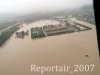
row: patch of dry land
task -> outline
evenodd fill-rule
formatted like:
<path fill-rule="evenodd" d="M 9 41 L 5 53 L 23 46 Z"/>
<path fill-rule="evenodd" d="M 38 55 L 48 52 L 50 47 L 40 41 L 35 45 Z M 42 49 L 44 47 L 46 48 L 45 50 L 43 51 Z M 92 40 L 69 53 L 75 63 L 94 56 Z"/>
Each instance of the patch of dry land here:
<path fill-rule="evenodd" d="M 50 66 L 55 65 L 62 65 L 67 64 L 72 65 L 76 64 L 80 65 L 81 64 L 85 65 L 86 64 L 90 64 L 88 65 L 94 64 L 95 66 L 92 72 L 88 72 L 82 71 L 84 72 L 77 72 L 72 74 L 75 75 L 99 75 L 100 73 L 100 63 L 98 50 L 97 41 L 96 29 L 95 25 L 92 25 L 86 22 L 81 21 L 74 19 L 76 18 L 71 18 L 71 20 L 77 22 L 81 24 L 87 25 L 87 26 L 92 28 L 92 30 L 83 31 L 81 32 L 77 32 L 66 34 L 59 35 L 46 37 L 43 38 L 31 39 L 31 35 L 25 36 L 25 38 L 23 39 L 15 38 L 15 34 L 13 34 L 9 40 L 0 48 L 0 75 L 40 75 L 40 73 L 36 72 L 31 72 L 31 68 L 30 66 L 31 64 L 40 65 Z M 45 20 L 41 20 L 30 24 L 29 25 L 23 24 L 19 31 L 20 31 L 24 30 L 25 32 L 28 28 L 30 30 L 31 27 L 38 27 L 43 26 L 47 24 L 59 24 L 59 22 L 57 21 Z M 47 72 L 43 74 L 46 75 L 71 75 L 71 73 L 65 72 Z"/>

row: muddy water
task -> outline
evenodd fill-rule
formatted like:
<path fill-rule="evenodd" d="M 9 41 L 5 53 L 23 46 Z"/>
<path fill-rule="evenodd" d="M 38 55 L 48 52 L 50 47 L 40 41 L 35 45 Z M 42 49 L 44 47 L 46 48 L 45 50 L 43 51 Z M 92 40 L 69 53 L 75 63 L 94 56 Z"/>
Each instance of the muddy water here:
<path fill-rule="evenodd" d="M 35 72 L 31 72 L 30 67 L 31 64 L 40 65 L 40 66 L 43 65 L 47 66 L 58 65 L 71 64 L 69 65 L 78 64 L 94 64 L 95 66 L 93 72 L 80 72 L 72 74 L 74 75 L 99 75 L 100 73 L 100 64 L 98 52 L 97 40 L 95 26 L 92 25 L 85 22 L 80 21 L 76 20 L 73 21 L 76 21 L 80 23 L 83 23 L 93 28 L 92 30 L 85 31 L 81 32 L 77 32 L 68 34 L 65 34 L 53 36 L 37 39 L 31 39 L 30 36 L 26 36 L 24 39 L 21 39 L 15 38 L 15 33 L 5 44 L 5 45 L 0 48 L 0 75 L 40 75 L 40 73 Z M 42 26 L 46 24 L 51 24 L 52 22 L 53 21 L 45 20 L 41 20 L 28 25 L 23 24 L 23 26 L 19 31 L 30 29 L 32 27 L 38 26 Z M 62 73 L 52 72 L 54 73 L 48 72 L 50 73 L 44 73 L 44 75 L 72 75 L 69 73 Z M 53 22 L 54 24 L 58 24 L 60 22 Z M 85 55 L 89 55 L 89 57 L 85 57 Z"/>

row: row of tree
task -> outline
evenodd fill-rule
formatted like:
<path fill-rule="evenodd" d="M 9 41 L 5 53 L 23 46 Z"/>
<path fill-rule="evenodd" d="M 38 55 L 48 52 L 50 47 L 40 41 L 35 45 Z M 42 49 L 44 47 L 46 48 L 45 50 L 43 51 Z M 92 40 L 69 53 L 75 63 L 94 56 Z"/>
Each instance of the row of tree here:
<path fill-rule="evenodd" d="M 10 38 L 11 35 L 19 29 L 19 26 L 17 25 L 15 26 L 13 26 L 7 30 L 2 32 L 0 35 L 0 46 L 2 46 L 8 38 Z"/>

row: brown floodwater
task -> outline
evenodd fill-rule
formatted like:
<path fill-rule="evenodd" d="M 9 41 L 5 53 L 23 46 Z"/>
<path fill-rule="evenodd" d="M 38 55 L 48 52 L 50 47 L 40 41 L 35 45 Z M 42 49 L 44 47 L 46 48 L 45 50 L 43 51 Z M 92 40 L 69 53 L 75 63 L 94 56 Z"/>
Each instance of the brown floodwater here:
<path fill-rule="evenodd" d="M 40 73 L 36 72 L 31 72 L 31 68 L 30 66 L 31 64 L 40 65 L 50 66 L 55 65 L 62 65 L 67 64 L 71 65 L 76 64 L 94 64 L 95 66 L 93 72 L 81 72 L 73 73 L 73 75 L 99 75 L 100 73 L 100 64 L 98 48 L 97 43 L 96 29 L 95 26 L 85 22 L 76 20 L 77 19 L 72 19 L 72 20 L 86 25 L 93 28 L 90 30 L 79 32 L 72 33 L 59 35 L 47 37 L 35 39 L 31 39 L 30 36 L 30 35 L 25 37 L 24 39 L 15 38 L 15 34 L 14 33 L 8 41 L 1 47 L 0 48 L 0 75 L 40 75 Z M 30 27 L 42 26 L 46 24 L 57 24 L 60 22 L 54 21 L 53 22 L 50 20 L 40 20 L 42 21 L 37 21 L 28 25 L 24 24 L 21 26 L 24 26 L 17 31 L 23 31 L 21 30 L 27 31 L 25 30 L 32 28 Z M 72 75 L 69 73 L 64 73 L 51 72 L 47 73 L 44 73 L 44 75 Z M 90 57 L 86 57 L 87 54 Z"/>

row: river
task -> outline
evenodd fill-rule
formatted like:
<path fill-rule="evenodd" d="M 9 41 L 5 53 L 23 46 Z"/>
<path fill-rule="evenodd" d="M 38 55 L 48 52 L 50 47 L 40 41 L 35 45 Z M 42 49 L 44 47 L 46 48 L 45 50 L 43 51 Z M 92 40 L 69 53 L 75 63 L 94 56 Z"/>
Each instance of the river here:
<path fill-rule="evenodd" d="M 32 39 L 31 40 L 30 35 L 25 37 L 24 39 L 15 38 L 15 34 L 13 34 L 9 40 L 0 48 L 0 75 L 40 75 L 40 73 L 35 72 L 31 72 L 30 67 L 31 64 L 39 65 L 43 65 L 48 66 L 56 65 L 71 64 L 69 65 L 78 64 L 94 64 L 95 66 L 93 72 L 83 72 L 73 73 L 73 75 L 99 75 L 100 73 L 100 65 L 99 54 L 98 50 L 97 41 L 96 30 L 95 25 L 92 25 L 86 22 L 81 21 L 74 19 L 73 20 L 75 21 L 86 25 L 92 27 L 92 30 L 90 30 L 79 32 L 72 33 L 59 35 L 46 37 L 37 39 Z M 23 27 L 19 30 L 18 31 L 26 30 L 32 28 L 30 27 L 42 26 L 46 24 L 51 24 L 52 22 L 53 21 L 45 20 L 41 20 L 30 24 L 29 25 L 23 24 Z M 66 73 L 48 72 L 50 73 L 46 73 L 43 75 L 71 75 L 70 73 Z M 55 20 L 54 24 L 58 24 L 60 22 L 56 22 Z M 89 57 L 84 56 L 86 55 L 89 55 Z"/>

